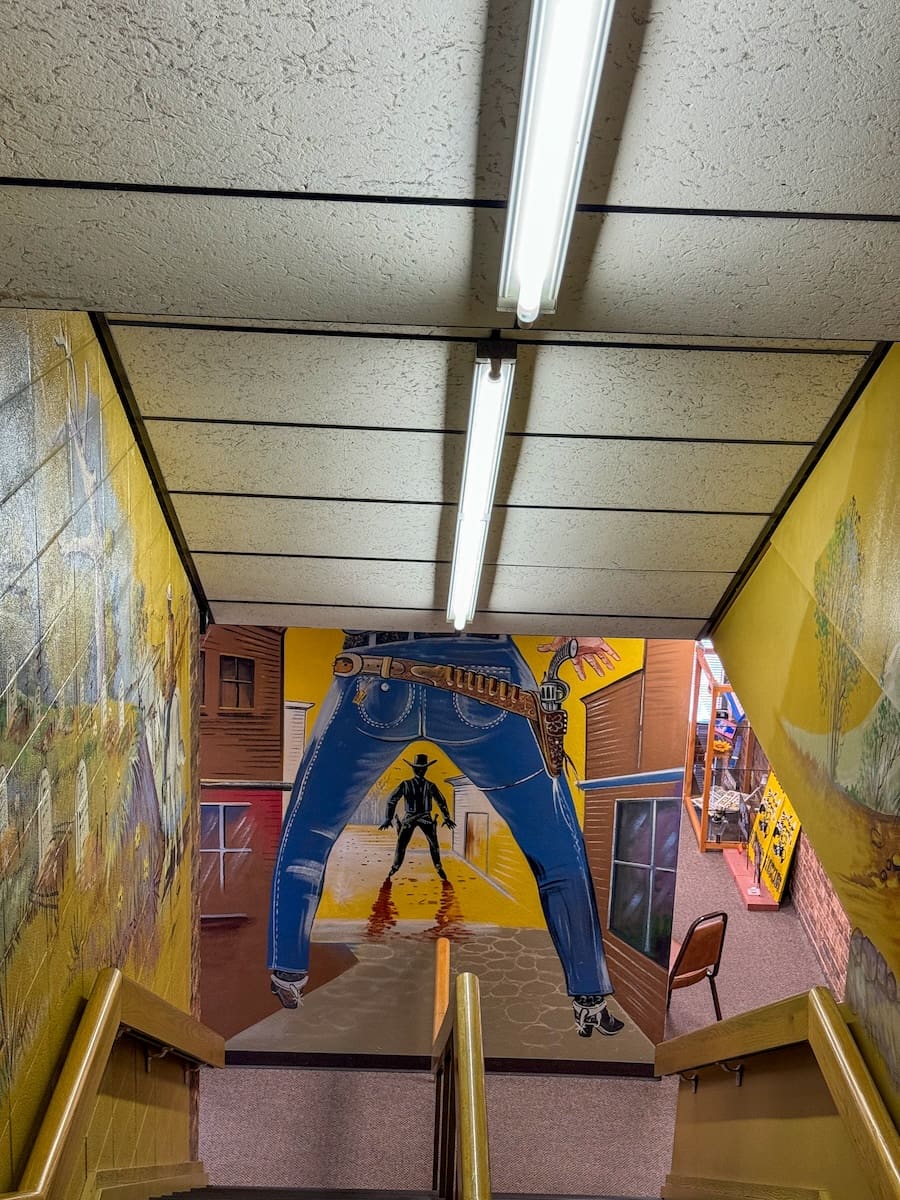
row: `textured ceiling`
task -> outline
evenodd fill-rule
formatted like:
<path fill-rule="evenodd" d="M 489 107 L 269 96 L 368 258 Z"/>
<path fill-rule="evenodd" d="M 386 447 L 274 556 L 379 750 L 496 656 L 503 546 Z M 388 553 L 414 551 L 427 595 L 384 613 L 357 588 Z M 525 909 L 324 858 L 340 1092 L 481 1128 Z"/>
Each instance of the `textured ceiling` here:
<path fill-rule="evenodd" d="M 696 636 L 709 620 L 846 402 L 875 342 L 898 337 L 897 130 L 900 84 L 894 3 L 789 5 L 763 0 L 619 0 L 558 311 L 527 332 L 494 307 L 528 14 L 522 0 L 324 1 L 295 5 L 105 2 L 90 8 L 54 0 L 25 0 L 0 12 L 0 304 L 84 308 L 108 314 L 122 390 L 140 414 L 174 513 L 216 620 L 418 629 L 443 627 L 475 339 L 503 327 L 521 346 L 476 627 L 486 630 Z"/>

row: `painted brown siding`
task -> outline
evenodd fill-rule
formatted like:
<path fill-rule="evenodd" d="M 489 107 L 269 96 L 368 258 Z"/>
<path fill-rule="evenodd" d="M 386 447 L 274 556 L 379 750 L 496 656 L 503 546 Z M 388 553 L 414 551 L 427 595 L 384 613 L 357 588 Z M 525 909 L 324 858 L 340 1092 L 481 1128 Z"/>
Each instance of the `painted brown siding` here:
<path fill-rule="evenodd" d="M 584 698 L 586 714 L 585 773 L 587 780 L 634 773 L 638 768 L 639 760 L 643 671 L 633 675 L 599 690 Z"/>
<path fill-rule="evenodd" d="M 673 640 L 651 640 L 646 643 L 644 670 L 585 697 L 586 717 L 586 778 L 593 780 L 678 767 L 684 762 L 694 657 L 694 642 Z M 655 784 L 586 792 L 584 833 L 604 935 L 610 973 L 620 1002 L 647 1036 L 656 1043 L 664 1038 L 667 971 L 607 931 L 613 856 L 615 802 L 619 799 L 665 795 L 672 785 Z"/>
<path fill-rule="evenodd" d="M 680 766 L 684 761 L 694 657 L 694 643 L 690 641 L 668 640 L 649 640 L 647 644 L 644 678 L 640 771 L 652 771 Z"/>
<path fill-rule="evenodd" d="M 281 829 L 282 793 L 274 791 L 204 788 L 201 795 L 204 802 L 244 806 L 240 818 L 229 830 L 229 845 L 246 847 L 251 853 L 227 856 L 225 890 L 220 887 L 218 855 L 201 852 L 201 893 L 204 917 L 202 928 L 201 1020 L 227 1038 L 281 1009 L 278 1001 L 271 994 L 266 966 L 267 936 L 271 880 Z M 236 963 L 243 964 L 240 988 L 230 987 Z"/>
<path fill-rule="evenodd" d="M 205 674 L 200 722 L 201 730 L 200 765 L 202 779 L 280 780 L 282 773 L 282 709 L 283 705 L 282 628 L 212 625 L 200 647 L 205 653 Z M 219 704 L 219 666 L 222 655 L 233 655 L 255 660 L 254 707 L 245 711 L 221 710 Z"/>

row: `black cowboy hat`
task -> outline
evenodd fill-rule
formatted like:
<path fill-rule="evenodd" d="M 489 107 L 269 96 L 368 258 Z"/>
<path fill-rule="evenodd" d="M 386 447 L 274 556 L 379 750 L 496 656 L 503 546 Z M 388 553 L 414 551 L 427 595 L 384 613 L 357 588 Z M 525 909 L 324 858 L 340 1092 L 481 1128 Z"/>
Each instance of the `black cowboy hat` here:
<path fill-rule="evenodd" d="M 427 754 L 420 753 L 415 756 L 415 760 L 411 762 L 405 759 L 403 761 L 412 768 L 427 768 L 434 764 L 438 760 L 429 760 Z"/>

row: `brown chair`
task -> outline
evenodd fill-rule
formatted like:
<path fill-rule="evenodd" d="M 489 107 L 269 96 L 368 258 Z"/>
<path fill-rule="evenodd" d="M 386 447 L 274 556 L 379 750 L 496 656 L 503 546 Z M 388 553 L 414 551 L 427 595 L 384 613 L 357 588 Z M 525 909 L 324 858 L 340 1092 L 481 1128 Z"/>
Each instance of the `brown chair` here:
<path fill-rule="evenodd" d="M 727 913 L 715 912 L 698 917 L 689 928 L 683 942 L 672 939 L 667 994 L 667 1012 L 669 1007 L 673 989 L 690 986 L 707 977 L 710 986 L 717 1021 L 723 1020 L 714 978 L 718 973 L 727 923 Z"/>

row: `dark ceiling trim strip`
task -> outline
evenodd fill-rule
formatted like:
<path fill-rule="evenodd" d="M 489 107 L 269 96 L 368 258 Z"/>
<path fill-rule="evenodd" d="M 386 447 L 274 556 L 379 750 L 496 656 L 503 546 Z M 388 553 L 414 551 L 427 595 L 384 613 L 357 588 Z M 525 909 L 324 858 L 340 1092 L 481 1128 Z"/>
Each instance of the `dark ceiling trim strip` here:
<path fill-rule="evenodd" d="M 446 613 L 446 608 L 411 606 L 310 602 L 217 598 L 209 600 L 209 604 L 234 604 L 270 607 L 310 608 L 323 609 L 329 611 L 346 609 L 387 612 L 436 613 Z M 705 616 L 682 616 L 626 613 L 621 614 L 543 611 L 533 610 L 502 610 L 493 608 L 489 610 L 482 610 L 482 615 L 497 616 L 526 616 L 571 618 L 646 620 L 674 620 L 696 622 L 705 621 Z"/>
<path fill-rule="evenodd" d="M 99 181 L 6 176 L 0 176 L 0 186 L 45 189 L 169 195 L 181 196 L 319 202 L 417 207 L 432 207 L 506 210 L 507 201 L 490 198 L 414 196 L 323 191 L 218 187 L 119 181 Z M 887 213 L 826 212 L 782 209 L 704 208 L 685 206 L 620 205 L 581 203 L 575 207 L 580 213 L 793 220 L 900 223 L 900 215 Z"/>
<path fill-rule="evenodd" d="M 343 554 L 339 555 L 279 552 L 227 550 L 201 550 L 191 548 L 192 555 L 220 558 L 249 558 L 352 562 L 379 562 L 395 564 L 400 563 L 412 565 L 451 565 L 451 559 L 413 558 Z M 533 563 L 522 563 L 486 561 L 484 567 L 493 570 L 563 571 L 568 569 L 602 571 L 619 574 L 661 575 L 713 575 L 732 576 L 733 570 L 705 569 L 620 567 L 594 566 L 582 562 L 574 568 L 565 564 Z"/>
<path fill-rule="evenodd" d="M 437 501 L 417 499 L 391 499 L 364 497 L 349 497 L 213 491 L 171 488 L 168 495 L 197 496 L 208 498 L 234 498 L 244 500 L 273 500 L 277 501 L 356 504 L 372 504 L 453 508 L 457 507 L 457 501 Z M 769 511 L 677 509 L 570 505 L 556 505 L 495 503 L 494 508 L 550 512 L 559 511 L 659 514 L 698 516 L 747 517 L 764 518 L 771 516 Z"/>
<path fill-rule="evenodd" d="M 775 531 L 801 489 L 822 457 L 891 348 L 891 342 L 881 342 L 874 349 L 858 374 L 818 440 L 783 495 L 704 626 L 701 637 L 712 637 L 716 628 L 723 619 L 765 552 Z"/>
<path fill-rule="evenodd" d="M 103 314 L 91 311 L 89 317 L 125 413 L 183 567 L 188 577 L 198 605 L 202 633 L 212 619 L 208 600 L 172 502 L 165 486 L 163 475 L 140 414 L 139 408 L 111 332 Z"/>
<path fill-rule="evenodd" d="M 153 422 L 179 424 L 237 426 L 255 428 L 278 428 L 309 431 L 355 431 L 367 433 L 421 434 L 435 436 L 466 436 L 466 429 L 391 426 L 245 419 L 172 416 L 147 416 L 142 416 L 145 423 Z M 587 434 L 555 432 L 506 431 L 505 437 L 521 439 L 545 439 L 579 441 L 677 444 L 811 447 L 813 442 L 805 440 L 671 436 L 602 434 Z"/>
<path fill-rule="evenodd" d="M 378 562 L 429 565 L 450 565 L 451 559 L 416 558 L 410 557 L 394 557 L 377 555 L 326 554 L 262 551 L 202 549 L 191 548 L 192 555 L 222 558 L 261 558 L 326 561 Z M 484 566 L 496 566 L 500 564 L 485 563 Z"/>
<path fill-rule="evenodd" d="M 286 326 L 260 326 L 218 321 L 165 320 L 125 318 L 109 318 L 108 323 L 111 327 L 261 334 L 357 339 L 445 343 L 474 345 L 488 336 L 493 330 L 485 325 L 482 336 L 399 332 L 379 330 L 340 330 L 321 328 L 297 328 Z M 523 346 L 604 349 L 625 349 L 756 354 L 782 354 L 851 357 L 867 357 L 871 350 L 822 348 L 812 345 L 808 347 L 774 347 L 754 344 L 748 345 L 673 343 L 594 339 L 587 340 L 529 337 L 526 331 L 504 327 L 503 336 Z"/>

